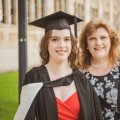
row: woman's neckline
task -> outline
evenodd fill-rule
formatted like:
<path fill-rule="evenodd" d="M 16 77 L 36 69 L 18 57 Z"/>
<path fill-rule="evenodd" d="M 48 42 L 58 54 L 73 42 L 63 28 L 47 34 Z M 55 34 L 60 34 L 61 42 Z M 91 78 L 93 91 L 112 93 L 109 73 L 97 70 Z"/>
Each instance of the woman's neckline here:
<path fill-rule="evenodd" d="M 118 61 L 116 64 L 112 66 L 110 70 L 105 74 L 101 75 L 97 75 L 90 72 L 88 68 L 87 70 L 86 68 L 85 73 L 89 73 L 91 75 L 95 77 L 104 77 L 109 75 L 111 71 L 114 71 L 112 70 L 116 68 L 114 67 L 118 67 Z"/>
<path fill-rule="evenodd" d="M 46 72 L 49 79 L 49 81 L 55 81 L 63 78 L 69 76 L 74 73 L 74 70 L 72 70 L 72 72 L 64 76 L 58 78 L 54 80 L 51 80 L 47 67 L 44 65 L 42 65 L 44 68 Z"/>
<path fill-rule="evenodd" d="M 103 61 L 101 64 L 100 61 L 98 66 L 98 64 L 94 64 L 92 60 L 91 61 L 91 66 L 95 67 L 96 68 L 100 68 L 98 69 L 103 68 L 110 65 L 109 61 L 107 60 L 108 61 Z"/>

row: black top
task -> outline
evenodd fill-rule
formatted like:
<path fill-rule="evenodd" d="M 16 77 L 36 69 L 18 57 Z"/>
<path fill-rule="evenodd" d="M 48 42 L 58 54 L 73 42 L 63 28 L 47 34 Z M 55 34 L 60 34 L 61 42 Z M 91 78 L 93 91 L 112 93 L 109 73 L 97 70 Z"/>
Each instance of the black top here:
<path fill-rule="evenodd" d="M 99 97 L 101 103 L 103 116 L 105 120 L 120 120 L 120 113 L 118 111 L 118 104 L 117 106 L 118 100 L 118 85 L 120 77 L 120 62 L 118 62 L 111 70 L 110 72 L 105 75 L 101 76 L 96 76 L 91 74 L 89 71 L 85 72 L 85 74 L 88 80 L 90 81 L 94 88 L 96 92 Z"/>
<path fill-rule="evenodd" d="M 91 85 L 85 77 L 79 70 L 75 70 L 72 74 L 72 79 L 74 80 L 79 98 L 80 104 L 80 113 L 79 120 L 102 120 L 102 117 L 100 105 L 98 98 Z M 58 114 L 56 100 L 54 92 L 52 87 L 46 87 L 44 84 L 42 88 L 40 91 L 39 91 L 32 104 L 29 110 L 25 120 L 35 120 L 35 116 L 37 120 L 58 120 Z M 22 85 L 30 84 L 28 83 L 44 82 L 42 83 L 50 82 L 50 79 L 46 67 L 42 65 L 42 66 L 34 68 L 27 73 L 25 77 L 24 84 Z M 68 76 L 70 75 L 66 76 L 63 78 L 67 78 L 71 76 Z"/>

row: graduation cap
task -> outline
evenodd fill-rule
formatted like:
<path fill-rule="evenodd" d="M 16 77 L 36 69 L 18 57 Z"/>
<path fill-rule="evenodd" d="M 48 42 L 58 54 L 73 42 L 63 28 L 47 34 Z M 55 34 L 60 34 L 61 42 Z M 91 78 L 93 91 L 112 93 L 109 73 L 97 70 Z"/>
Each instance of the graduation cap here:
<path fill-rule="evenodd" d="M 31 25 L 32 25 L 43 28 L 45 29 L 45 33 L 46 33 L 50 30 L 56 29 L 58 30 L 67 29 L 71 30 L 70 25 L 74 24 L 75 35 L 77 38 L 77 23 L 83 21 L 83 20 L 77 17 L 66 13 L 61 11 L 54 13 L 50 15 L 44 17 L 29 23 Z"/>

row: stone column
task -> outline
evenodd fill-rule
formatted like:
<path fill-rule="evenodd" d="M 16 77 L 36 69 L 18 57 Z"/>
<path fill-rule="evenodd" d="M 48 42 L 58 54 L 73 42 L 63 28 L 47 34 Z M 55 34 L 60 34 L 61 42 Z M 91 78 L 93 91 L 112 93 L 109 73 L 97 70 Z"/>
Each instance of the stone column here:
<path fill-rule="evenodd" d="M 98 15 L 99 17 L 103 17 L 103 0 L 98 0 Z"/>
<path fill-rule="evenodd" d="M 66 11 L 67 13 L 74 14 L 75 4 L 75 0 L 66 0 Z"/>
<path fill-rule="evenodd" d="M 0 0 L 0 22 L 4 21 L 3 20 L 3 7 L 2 4 L 3 6 L 2 2 L 4 1 Z"/>
<path fill-rule="evenodd" d="M 54 12 L 55 8 L 54 7 L 54 0 L 44 0 L 45 7 L 44 5 L 45 9 L 45 16 L 50 14 Z"/>
<path fill-rule="evenodd" d="M 39 18 L 42 16 L 42 4 L 40 0 L 36 0 L 36 17 Z"/>
<path fill-rule="evenodd" d="M 29 21 L 33 21 L 35 18 L 35 0 L 29 0 L 28 7 L 29 17 Z"/>
<path fill-rule="evenodd" d="M 18 4 L 18 0 L 14 0 L 13 3 L 13 23 L 16 24 L 18 23 L 18 6 L 17 8 Z"/>
<path fill-rule="evenodd" d="M 84 11 L 85 21 L 89 21 L 90 19 L 90 12 L 91 2 L 93 1 L 89 0 L 84 0 L 84 6 L 85 4 L 84 8 L 85 6 Z"/>
<path fill-rule="evenodd" d="M 113 24 L 114 20 L 114 7 L 113 9 L 114 4 L 113 0 L 110 0 L 109 13 L 110 19 L 110 23 Z"/>
<path fill-rule="evenodd" d="M 4 20 L 6 24 L 11 24 L 11 17 L 12 19 L 11 14 L 11 0 L 5 0 L 3 1 L 4 3 Z"/>

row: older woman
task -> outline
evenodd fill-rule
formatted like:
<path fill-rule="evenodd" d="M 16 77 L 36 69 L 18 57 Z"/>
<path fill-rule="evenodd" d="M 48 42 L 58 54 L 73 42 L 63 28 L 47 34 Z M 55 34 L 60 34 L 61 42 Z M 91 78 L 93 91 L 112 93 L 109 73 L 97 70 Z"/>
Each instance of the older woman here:
<path fill-rule="evenodd" d="M 108 22 L 108 21 L 101 19 L 97 18 L 90 21 L 90 22 L 86 24 L 82 31 L 80 35 L 80 55 L 79 60 L 81 68 L 85 74 L 88 80 L 90 81 L 94 88 L 98 96 L 101 103 L 104 120 L 120 120 L 120 104 L 119 91 L 118 93 L 120 86 L 120 61 L 119 63 L 120 53 L 119 48 L 120 46 L 119 37 L 117 33 L 113 28 Z"/>

